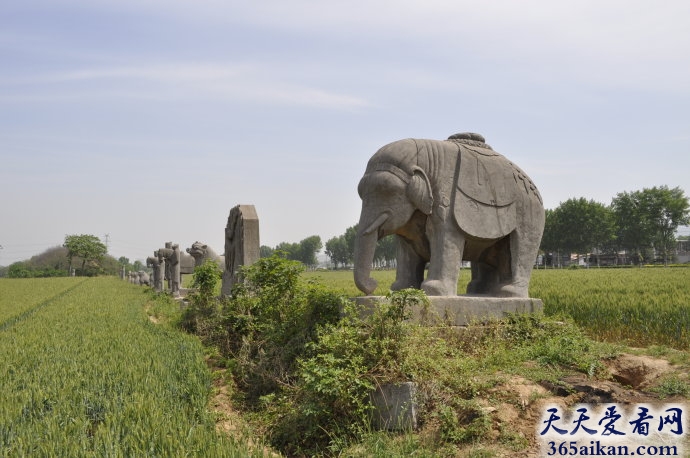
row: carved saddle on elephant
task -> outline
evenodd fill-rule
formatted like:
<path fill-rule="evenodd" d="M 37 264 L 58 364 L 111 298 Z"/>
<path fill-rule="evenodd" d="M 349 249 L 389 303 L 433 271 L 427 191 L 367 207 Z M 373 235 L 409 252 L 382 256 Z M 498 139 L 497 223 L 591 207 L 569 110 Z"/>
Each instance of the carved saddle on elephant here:
<path fill-rule="evenodd" d="M 518 193 L 522 191 L 518 185 L 518 175 L 523 175 L 519 169 L 485 143 L 483 137 L 477 134 L 457 134 L 447 140 L 458 147 L 458 159 L 455 175 L 456 190 L 453 200 L 453 213 L 456 221 L 460 228 L 471 237 L 486 239 L 499 239 L 511 233 L 517 226 L 517 208 Z"/>

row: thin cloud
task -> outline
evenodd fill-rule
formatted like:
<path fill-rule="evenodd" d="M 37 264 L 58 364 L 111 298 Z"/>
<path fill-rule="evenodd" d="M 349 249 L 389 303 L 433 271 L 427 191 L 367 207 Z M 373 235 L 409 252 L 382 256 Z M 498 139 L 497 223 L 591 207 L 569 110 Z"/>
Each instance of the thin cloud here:
<path fill-rule="evenodd" d="M 113 67 L 84 68 L 30 77 L 0 80 L 0 85 L 33 85 L 39 92 L 42 87 L 50 86 L 51 93 L 43 95 L 34 91 L 29 94 L 19 94 L 15 91 L 7 94 L 0 94 L 0 101 L 39 101 L 51 99 L 113 97 L 121 97 L 151 100 L 158 99 L 210 98 L 228 100 L 256 101 L 267 104 L 289 105 L 351 110 L 371 105 L 364 98 L 321 88 L 281 81 L 279 72 L 272 68 L 254 64 L 225 65 L 204 63 L 175 63 L 171 64 L 137 65 Z M 100 84 L 100 90 L 82 84 L 91 82 Z M 140 90 L 136 83 L 144 83 Z M 72 83 L 78 83 L 78 87 L 73 87 Z"/>

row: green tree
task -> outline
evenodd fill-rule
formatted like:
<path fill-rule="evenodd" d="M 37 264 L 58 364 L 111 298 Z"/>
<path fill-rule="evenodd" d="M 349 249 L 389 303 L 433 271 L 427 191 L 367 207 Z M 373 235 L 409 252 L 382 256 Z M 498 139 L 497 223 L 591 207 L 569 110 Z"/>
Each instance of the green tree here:
<path fill-rule="evenodd" d="M 546 211 L 545 230 L 541 245 L 543 250 L 556 251 L 563 251 L 580 254 L 586 254 L 594 251 L 601 252 L 605 247 L 610 245 L 615 236 L 615 219 L 610 208 L 600 203 L 582 198 L 572 198 L 560 204 L 556 209 Z"/>
<path fill-rule="evenodd" d="M 344 237 L 346 242 L 350 260 L 354 259 L 354 250 L 355 240 L 357 235 L 358 229 L 358 224 L 356 224 L 347 228 L 344 234 Z"/>
<path fill-rule="evenodd" d="M 107 247 L 101 242 L 99 238 L 93 235 L 81 234 L 83 235 L 67 235 L 63 245 L 68 251 L 67 255 L 69 262 L 68 271 L 71 271 L 73 258 L 77 257 L 82 259 L 81 272 L 82 276 L 85 272 L 86 263 L 97 263 L 107 254 Z"/>
<path fill-rule="evenodd" d="M 268 246 L 264 245 L 260 246 L 260 258 L 265 258 L 270 257 L 274 254 L 274 249 Z"/>
<path fill-rule="evenodd" d="M 8 278 L 29 278 L 33 276 L 33 274 L 27 262 L 20 261 L 14 263 L 9 266 L 7 274 Z"/>
<path fill-rule="evenodd" d="M 333 237 L 326 242 L 324 252 L 332 261 L 337 270 L 339 265 L 343 267 L 347 265 L 352 259 L 351 253 L 349 252 L 347 242 L 343 234 L 339 236 Z"/>
<path fill-rule="evenodd" d="M 300 248 L 298 243 L 282 242 L 275 247 L 274 252 L 282 252 L 286 259 L 298 261 L 299 255 L 299 250 Z"/>
<path fill-rule="evenodd" d="M 612 202 L 612 206 L 618 227 L 618 236 L 619 246 L 636 254 L 641 258 L 646 249 L 651 248 L 663 257 L 666 264 L 669 256 L 675 244 L 675 234 L 679 226 L 690 224 L 690 202 L 682 189 L 678 187 L 670 189 L 666 186 L 646 188 L 640 191 L 618 193 Z"/>
<path fill-rule="evenodd" d="M 341 235 L 328 240 L 325 247 L 325 254 L 330 257 L 336 268 L 340 265 L 344 266 L 352 262 L 354 257 L 354 246 L 358 228 L 358 223 L 345 229 L 345 233 Z M 374 262 L 380 266 L 385 265 L 389 267 L 396 258 L 397 254 L 397 242 L 396 237 L 391 235 L 383 238 L 378 241 L 374 257 Z"/>
<path fill-rule="evenodd" d="M 383 238 L 378 241 L 374 256 L 375 261 L 378 263 L 380 267 L 387 266 L 385 267 L 390 267 L 392 263 L 396 258 L 397 252 L 397 240 L 394 235 L 390 235 Z"/>
<path fill-rule="evenodd" d="M 299 242 L 298 256 L 298 260 L 309 267 L 313 267 L 317 265 L 318 261 L 315 254 L 322 249 L 323 245 L 320 236 L 316 235 L 312 236 L 308 237 Z"/>
<path fill-rule="evenodd" d="M 316 253 L 323 247 L 321 239 L 317 234 L 304 239 L 298 243 L 281 242 L 273 249 L 266 247 L 259 247 L 265 250 L 261 252 L 261 257 L 269 257 L 276 252 L 283 252 L 286 259 L 298 261 L 309 267 L 315 266 L 318 262 L 316 258 Z"/>

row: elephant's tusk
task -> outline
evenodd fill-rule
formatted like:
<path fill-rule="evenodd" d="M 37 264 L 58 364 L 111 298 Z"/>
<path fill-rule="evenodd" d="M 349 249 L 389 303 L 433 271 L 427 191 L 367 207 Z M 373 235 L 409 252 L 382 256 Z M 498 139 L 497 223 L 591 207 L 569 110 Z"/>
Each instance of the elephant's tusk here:
<path fill-rule="evenodd" d="M 374 231 L 378 230 L 379 227 L 384 223 L 385 223 L 390 216 L 390 214 L 386 212 L 387 213 L 382 213 L 372 224 L 368 226 L 366 230 L 363 231 L 363 235 L 368 235 Z"/>

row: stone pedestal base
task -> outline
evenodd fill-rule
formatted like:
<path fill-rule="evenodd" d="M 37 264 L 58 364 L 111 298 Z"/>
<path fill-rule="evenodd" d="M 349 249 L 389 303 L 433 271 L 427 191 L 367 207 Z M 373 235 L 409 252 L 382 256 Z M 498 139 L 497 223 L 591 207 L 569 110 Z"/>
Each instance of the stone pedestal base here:
<path fill-rule="evenodd" d="M 413 307 L 411 322 L 432 326 L 444 325 L 457 326 L 465 326 L 474 321 L 480 321 L 492 318 L 500 319 L 505 317 L 508 313 L 535 313 L 543 311 L 543 304 L 541 299 L 529 298 L 502 298 L 478 296 L 429 296 L 430 304 L 428 310 L 424 310 L 420 307 Z M 359 305 L 363 306 L 362 311 L 363 317 L 371 314 L 380 301 L 385 301 L 385 296 L 362 296 L 352 299 Z"/>

